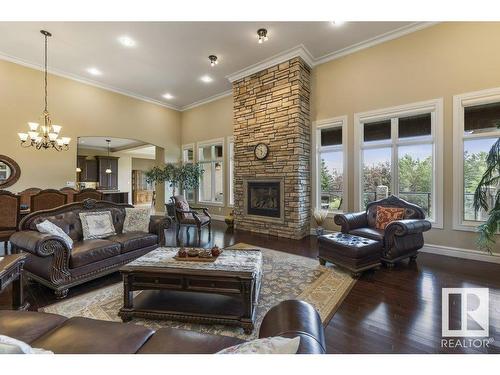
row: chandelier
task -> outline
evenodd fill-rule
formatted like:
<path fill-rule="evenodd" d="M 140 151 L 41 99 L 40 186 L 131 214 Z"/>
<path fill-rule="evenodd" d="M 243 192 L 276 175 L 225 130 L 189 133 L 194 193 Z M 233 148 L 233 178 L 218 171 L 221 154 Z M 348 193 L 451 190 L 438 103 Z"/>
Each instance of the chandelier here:
<path fill-rule="evenodd" d="M 43 118 L 43 126 L 35 122 L 28 122 L 29 130 L 27 133 L 17 133 L 21 141 L 21 146 L 26 148 L 30 147 L 34 147 L 38 150 L 51 148 L 60 151 L 69 149 L 69 144 L 72 138 L 66 137 L 59 137 L 59 134 L 62 127 L 58 125 L 53 125 L 48 111 L 47 76 L 47 51 L 48 37 L 53 36 L 49 31 L 41 30 L 41 34 L 43 34 L 45 39 L 44 60 L 44 102 L 45 106 L 41 117 Z"/>

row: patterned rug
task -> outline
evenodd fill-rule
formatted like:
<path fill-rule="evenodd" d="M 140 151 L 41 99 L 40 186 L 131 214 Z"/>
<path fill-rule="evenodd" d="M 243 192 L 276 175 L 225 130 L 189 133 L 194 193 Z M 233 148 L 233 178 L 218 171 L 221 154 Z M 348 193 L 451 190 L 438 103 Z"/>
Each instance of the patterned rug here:
<path fill-rule="evenodd" d="M 356 282 L 348 273 L 332 265 L 320 266 L 318 260 L 240 243 L 230 248 L 238 249 L 259 248 L 263 255 L 263 278 L 257 310 L 256 327 L 251 335 L 246 335 L 241 328 L 221 325 L 204 325 L 162 320 L 133 319 L 133 323 L 140 324 L 156 329 L 166 327 L 181 328 L 201 332 L 249 339 L 257 337 L 260 324 L 266 312 L 272 307 L 281 301 L 289 299 L 299 299 L 311 303 L 318 311 L 324 325 L 326 325 Z M 121 321 L 117 314 L 123 303 L 123 285 L 119 283 L 114 285 L 84 294 L 40 309 L 39 311 L 58 314 L 69 317 L 78 316 L 111 321 Z"/>

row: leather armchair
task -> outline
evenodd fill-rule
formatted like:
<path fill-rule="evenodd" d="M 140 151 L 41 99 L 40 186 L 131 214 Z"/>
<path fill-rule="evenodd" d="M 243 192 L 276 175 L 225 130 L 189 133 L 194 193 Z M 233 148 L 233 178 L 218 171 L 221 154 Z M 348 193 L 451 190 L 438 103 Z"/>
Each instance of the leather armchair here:
<path fill-rule="evenodd" d="M 428 220 L 425 220 L 425 213 L 420 207 L 416 205 L 394 196 L 368 203 L 366 211 L 357 213 L 339 214 L 335 215 L 334 220 L 336 224 L 341 226 L 342 233 L 346 233 L 376 240 L 381 241 L 383 245 L 382 261 L 389 266 L 405 258 L 416 259 L 418 250 L 422 248 L 424 244 L 423 232 L 430 230 L 432 226 Z M 375 226 L 377 206 L 405 208 L 405 219 L 391 222 L 384 230 L 378 229 Z"/>
<path fill-rule="evenodd" d="M 177 222 L 177 228 L 176 237 L 178 240 L 181 226 L 186 226 L 187 230 L 190 226 L 194 226 L 197 228 L 198 238 L 198 246 L 200 246 L 201 238 L 201 229 L 206 226 L 208 226 L 209 232 L 209 240 L 211 237 L 211 216 L 208 211 L 208 208 L 204 207 L 193 207 L 189 205 L 184 196 L 180 195 L 171 197 L 175 210 L 175 218 Z"/>

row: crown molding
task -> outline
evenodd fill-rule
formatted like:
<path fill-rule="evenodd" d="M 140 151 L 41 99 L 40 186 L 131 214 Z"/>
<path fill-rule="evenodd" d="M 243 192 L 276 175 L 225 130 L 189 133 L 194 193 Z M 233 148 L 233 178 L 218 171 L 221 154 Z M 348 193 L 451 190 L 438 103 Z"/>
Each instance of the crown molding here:
<path fill-rule="evenodd" d="M 188 105 L 184 106 L 179 109 L 180 111 L 184 111 L 203 105 L 231 95 L 232 95 L 232 89 L 220 93 L 212 96 L 211 96 L 205 99 L 200 100 L 192 103 Z"/>
<path fill-rule="evenodd" d="M 177 106 L 164 103 L 158 100 L 153 99 L 108 85 L 103 84 L 83 77 L 65 72 L 60 70 L 49 68 L 48 71 L 50 74 L 68 79 L 109 91 L 139 100 L 164 107 L 170 109 L 178 111 L 181 109 Z M 44 70 L 43 66 L 29 62 L 23 59 L 17 58 L 4 53 L 0 51 L 0 59 L 40 71 Z"/>
<path fill-rule="evenodd" d="M 314 59 L 310 53 L 305 46 L 301 44 L 302 45 L 297 46 L 252 65 L 249 66 L 225 77 L 232 83 L 243 78 L 268 68 L 289 60 L 296 57 L 301 57 L 308 66 L 313 67 L 314 65 Z"/>
<path fill-rule="evenodd" d="M 314 67 L 325 63 L 374 46 L 406 35 L 438 24 L 440 22 L 417 22 L 413 23 L 366 40 L 330 53 L 315 59 L 314 60 Z"/>

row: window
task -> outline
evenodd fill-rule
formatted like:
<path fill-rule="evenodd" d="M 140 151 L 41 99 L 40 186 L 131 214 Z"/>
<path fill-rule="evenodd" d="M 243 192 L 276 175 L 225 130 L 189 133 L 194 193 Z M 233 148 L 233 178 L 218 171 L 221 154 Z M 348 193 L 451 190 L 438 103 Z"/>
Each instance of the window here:
<path fill-rule="evenodd" d="M 483 209 L 475 213 L 473 206 L 473 198 L 475 190 L 485 170 L 485 161 L 491 147 L 500 136 L 500 130 L 496 127 L 500 120 L 500 88 L 454 96 L 454 172 L 454 229 L 465 230 L 475 230 L 476 226 L 487 219 L 488 215 Z M 500 186 L 498 185 L 488 187 L 487 196 L 492 204 Z"/>
<path fill-rule="evenodd" d="M 206 203 L 210 203 L 224 205 L 224 164 L 223 145 L 224 141 L 220 140 L 212 143 L 206 143 L 198 146 L 198 161 L 204 171 L 200 179 L 199 194 L 198 201 Z"/>
<path fill-rule="evenodd" d="M 230 206 L 234 206 L 234 142 L 233 137 L 229 137 L 228 139 L 229 161 L 229 183 L 228 181 L 229 187 L 229 204 Z"/>
<path fill-rule="evenodd" d="M 356 174 L 356 193 L 359 207 L 362 211 L 369 202 L 384 198 L 390 195 L 394 195 L 419 206 L 423 209 L 428 219 L 434 222 L 434 227 L 442 227 L 442 99 L 429 101 L 359 114 L 355 114 L 355 134 L 356 142 L 359 152 L 355 152 L 356 163 L 359 167 Z"/>
<path fill-rule="evenodd" d="M 315 135 L 314 139 L 316 151 L 314 174 L 314 178 L 316 190 L 316 208 L 326 209 L 332 212 L 344 210 L 347 204 L 347 192 L 346 185 L 347 177 L 346 158 L 345 153 L 347 117 L 342 117 L 325 120 L 315 123 Z"/>
<path fill-rule="evenodd" d="M 183 145 L 182 150 L 182 162 L 185 164 L 190 164 L 194 163 L 194 144 L 191 144 L 187 145 Z M 184 192 L 184 197 L 185 195 L 187 201 L 190 202 L 194 202 L 195 200 L 195 189 L 185 189 Z"/>

